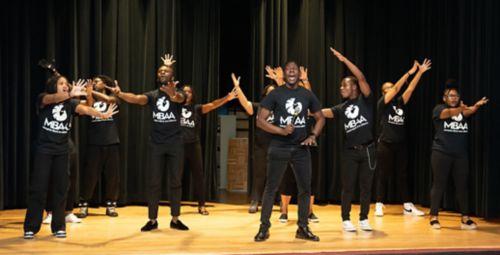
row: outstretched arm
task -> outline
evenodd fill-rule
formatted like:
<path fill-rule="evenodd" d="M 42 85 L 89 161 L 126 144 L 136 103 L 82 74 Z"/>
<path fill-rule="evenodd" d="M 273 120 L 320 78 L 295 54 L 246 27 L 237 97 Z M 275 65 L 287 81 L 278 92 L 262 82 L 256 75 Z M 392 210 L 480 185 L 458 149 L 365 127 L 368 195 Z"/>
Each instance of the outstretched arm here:
<path fill-rule="evenodd" d="M 406 104 L 409 100 L 419 81 L 424 72 L 425 72 L 430 69 L 431 69 L 431 64 L 432 64 L 430 59 L 424 59 L 423 63 L 420 65 L 418 65 L 418 71 L 417 73 L 410 83 L 408 87 L 405 91 L 402 96 L 404 104 Z"/>
<path fill-rule="evenodd" d="M 96 117 L 104 119 L 109 118 L 113 115 L 117 113 L 118 113 L 116 104 L 110 104 L 106 112 L 101 112 L 93 108 L 86 105 L 80 104 L 76 107 L 75 111 L 80 114 L 83 115 L 87 115 Z"/>
<path fill-rule="evenodd" d="M 343 62 L 358 80 L 360 90 L 364 97 L 368 97 L 371 93 L 371 89 L 364 75 L 359 68 L 355 65 L 348 59 L 342 55 L 342 54 L 331 47 L 330 48 L 331 52 L 332 51 L 333 55 L 339 59 L 339 61 Z"/>
<path fill-rule="evenodd" d="M 327 118 L 334 118 L 334 114 L 331 108 L 323 108 L 321 111 L 324 117 Z"/>
<path fill-rule="evenodd" d="M 141 105 L 145 105 L 149 102 L 147 96 L 143 95 L 139 95 L 128 92 L 122 92 L 119 86 L 117 81 L 115 81 L 116 86 L 114 87 L 110 87 L 106 86 L 106 88 L 110 89 L 117 97 L 123 100 L 128 103 Z"/>
<path fill-rule="evenodd" d="M 80 79 L 76 84 L 73 80 L 73 84 L 69 93 L 65 92 L 60 92 L 53 94 L 47 94 L 43 96 L 42 100 L 42 104 L 45 105 L 55 104 L 66 100 L 73 97 L 86 96 L 85 85 L 84 87 L 85 80 Z"/>
<path fill-rule="evenodd" d="M 463 101 L 460 101 L 460 105 L 459 107 L 451 108 L 446 108 L 442 110 L 439 116 L 440 119 L 447 119 L 457 115 L 463 112 L 468 106 L 463 103 Z"/>
<path fill-rule="evenodd" d="M 240 86 L 240 79 L 241 77 L 236 78 L 235 74 L 233 73 L 232 72 L 231 76 L 234 86 L 233 92 L 234 91 L 235 91 L 237 95 L 239 101 L 241 105 L 249 115 L 253 115 L 254 112 L 253 111 L 252 103 L 248 101 L 245 95 L 241 89 Z"/>
<path fill-rule="evenodd" d="M 465 108 L 463 112 L 464 116 L 467 117 L 472 115 L 476 113 L 479 108 L 488 103 L 489 99 L 485 97 L 483 97 L 472 106 L 468 107 Z"/>
<path fill-rule="evenodd" d="M 217 99 L 209 103 L 205 104 L 202 105 L 202 113 L 205 114 L 211 111 L 220 107 L 221 106 L 237 97 L 237 95 L 235 91 L 230 91 L 225 97 Z"/>
<path fill-rule="evenodd" d="M 399 92 L 402 87 L 409 77 L 410 75 L 414 74 L 418 67 L 418 62 L 414 61 L 412 68 L 399 79 L 394 86 L 387 90 L 387 91 L 384 95 L 384 103 L 387 104 L 392 101 L 392 100 Z"/>
<path fill-rule="evenodd" d="M 314 146 L 317 145 L 316 140 L 325 124 L 325 118 L 323 115 L 322 111 L 317 111 L 319 112 L 312 113 L 312 114 L 316 121 L 315 125 L 311 133 L 301 144 L 304 145 L 310 145 Z"/>

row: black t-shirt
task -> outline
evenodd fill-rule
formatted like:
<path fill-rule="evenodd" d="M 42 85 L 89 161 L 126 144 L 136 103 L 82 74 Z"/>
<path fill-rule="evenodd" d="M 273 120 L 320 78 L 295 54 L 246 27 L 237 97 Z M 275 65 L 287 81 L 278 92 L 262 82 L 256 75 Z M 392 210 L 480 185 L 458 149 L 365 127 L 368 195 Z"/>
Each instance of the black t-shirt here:
<path fill-rule="evenodd" d="M 373 141 L 373 135 L 372 131 L 373 127 L 373 107 L 372 103 L 373 99 L 373 94 L 371 94 L 365 98 L 361 93 L 356 99 L 348 100 L 338 105 L 332 107 L 331 109 L 334 115 L 334 118 L 339 120 L 343 123 L 345 139 L 344 145 L 348 148 L 359 145 L 366 145 Z"/>
<path fill-rule="evenodd" d="M 379 116 L 380 129 L 380 133 L 379 140 L 384 142 L 391 143 L 400 143 L 406 141 L 405 115 L 406 107 L 403 99 L 401 96 L 391 100 L 387 105 L 384 101 L 384 95 L 379 100 L 377 104 L 377 108 Z"/>
<path fill-rule="evenodd" d="M 466 156 L 468 152 L 467 148 L 468 142 L 468 125 L 467 120 L 461 112 L 460 114 L 444 120 L 439 118 L 440 114 L 445 109 L 449 107 L 444 104 L 439 104 L 434 108 L 432 117 L 433 119 L 435 130 L 435 134 L 432 146 L 432 149 L 448 154 L 455 156 Z"/>
<path fill-rule="evenodd" d="M 38 96 L 37 104 L 39 115 L 39 120 L 37 142 L 36 142 L 38 151 L 48 154 L 52 154 L 54 155 L 68 153 L 69 151 L 69 146 L 68 142 L 69 132 L 71 128 L 72 116 L 74 115 L 77 105 L 79 104 L 79 100 L 73 99 L 67 100 L 56 104 L 44 105 L 42 104 L 42 100 L 46 93 L 43 93 Z"/>
<path fill-rule="evenodd" d="M 319 101 L 311 91 L 299 86 L 295 89 L 291 89 L 284 85 L 274 90 L 265 97 L 260 106 L 274 112 L 274 125 L 283 128 L 287 126 L 291 122 L 294 126 L 294 131 L 292 134 L 285 136 L 273 134 L 272 137 L 271 145 L 276 146 L 298 145 L 306 139 L 309 133 L 307 126 L 307 122 L 308 110 L 313 113 L 320 111 L 321 107 Z"/>
<path fill-rule="evenodd" d="M 200 130 L 202 111 L 202 105 L 198 104 L 194 105 L 190 104 L 191 105 L 183 105 L 181 111 L 180 125 L 182 130 L 183 139 L 184 143 L 191 143 L 200 141 L 199 134 L 200 134 Z"/>
<path fill-rule="evenodd" d="M 117 115 L 114 115 L 109 118 L 105 119 L 97 117 L 89 116 L 90 120 L 88 126 L 88 144 L 95 145 L 109 145 L 116 144 L 120 142 L 117 128 L 116 119 Z M 98 111 L 103 113 L 107 111 L 110 105 L 104 101 L 94 98 L 93 108 Z"/>
<path fill-rule="evenodd" d="M 264 148 L 268 146 L 270 144 L 272 136 L 268 133 L 258 127 L 256 127 L 255 132 L 255 141 L 257 145 Z M 252 102 L 252 106 L 255 114 L 254 116 L 257 117 L 258 112 L 260 105 L 260 103 L 258 103 Z M 274 122 L 274 115 L 272 111 L 271 110 L 270 114 L 266 120 L 269 124 Z"/>
<path fill-rule="evenodd" d="M 182 104 L 171 101 L 168 95 L 158 89 L 144 93 L 144 94 L 148 99 L 148 103 L 152 110 L 152 122 L 150 139 L 152 143 L 160 144 L 164 144 L 173 142 L 177 142 L 176 139 L 181 137 L 180 119 Z M 177 93 L 183 93 L 179 89 Z"/>

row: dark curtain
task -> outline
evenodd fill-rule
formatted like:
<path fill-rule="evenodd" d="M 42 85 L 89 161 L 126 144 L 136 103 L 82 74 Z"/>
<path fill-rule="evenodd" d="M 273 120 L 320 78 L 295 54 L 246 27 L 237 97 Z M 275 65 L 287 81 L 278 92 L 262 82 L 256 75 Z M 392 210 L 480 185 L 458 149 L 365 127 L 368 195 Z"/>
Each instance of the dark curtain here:
<path fill-rule="evenodd" d="M 0 208 L 26 207 L 30 168 L 31 150 L 36 134 L 35 97 L 43 90 L 47 74 L 36 65 L 40 58 L 56 59 L 58 70 L 71 80 L 91 77 L 98 74 L 106 74 L 118 80 L 123 91 L 142 93 L 156 88 L 156 71 L 161 62 L 160 57 L 167 53 L 173 54 L 178 61 L 175 65 L 177 79 L 183 84 L 191 84 L 202 102 L 218 98 L 219 48 L 219 1 L 170 0 L 90 1 L 24 1 L 10 2 L 2 10 L 2 37 L 0 69 L 2 103 L 0 115 L 2 132 L 0 183 L 2 190 L 0 198 Z M 145 177 L 150 116 L 150 110 L 144 107 L 122 103 L 119 115 L 121 181 L 120 204 L 145 203 Z M 214 199 L 216 174 L 215 143 L 217 119 L 213 113 L 204 118 L 205 131 L 202 142 L 204 149 L 206 179 L 209 199 Z M 73 126 L 73 135 L 80 152 L 80 169 L 83 169 L 87 134 L 85 117 L 76 117 Z M 161 197 L 167 198 L 167 180 L 163 180 L 165 194 Z M 98 189 L 96 197 L 97 201 L 102 201 Z M 189 189 L 189 178 L 184 182 Z"/>
<path fill-rule="evenodd" d="M 470 187 L 471 211 L 476 215 L 491 218 L 500 216 L 500 164 L 496 159 L 500 138 L 496 129 L 500 122 L 494 115 L 500 108 L 494 95 L 500 92 L 496 82 L 496 71 L 499 67 L 500 46 L 500 2 L 493 0 L 425 0 L 413 2 L 390 0 L 377 1 L 359 0 L 310 0 L 212 1 L 71 1 L 21 1 L 8 3 L 6 8 L 2 8 L 1 22 L 3 38 L 0 50 L 0 70 L 2 102 L 0 106 L 2 138 L 0 165 L 1 208 L 25 207 L 35 119 L 33 101 L 42 88 L 46 75 L 34 64 L 41 57 L 57 58 L 60 71 L 72 79 L 104 73 L 118 79 L 124 90 L 138 93 L 154 88 L 155 71 L 160 62 L 159 56 L 170 51 L 179 61 L 176 65 L 176 76 L 183 83 L 192 83 L 201 102 L 208 102 L 231 90 L 229 75 L 233 70 L 242 76 L 242 87 L 251 101 L 258 101 L 261 89 L 270 81 L 265 78 L 264 65 L 284 65 L 289 59 L 309 68 L 309 78 L 316 94 L 326 108 L 341 102 L 338 88 L 341 80 L 349 71 L 331 55 L 328 47 L 333 46 L 359 66 L 366 76 L 376 97 L 380 97 L 380 85 L 386 81 L 394 82 L 410 68 L 414 59 L 421 61 L 426 57 L 433 60 L 433 68 L 424 74 L 409 104 L 410 186 L 414 202 L 428 207 L 432 180 L 429 162 L 433 131 L 430 111 L 440 100 L 444 83 L 449 76 L 458 79 L 464 103 L 471 104 L 483 96 L 491 98 L 491 102 L 470 119 Z M 120 113 L 120 136 L 122 140 L 122 203 L 143 203 L 145 149 L 149 128 L 147 109 L 123 104 Z M 341 125 L 329 119 L 320 139 L 320 180 L 315 185 L 319 200 L 336 203 L 340 200 L 340 161 L 342 145 Z M 204 118 L 203 142 L 209 194 L 215 195 L 215 164 L 216 114 L 210 114 Z M 78 119 L 74 134 L 84 156 L 85 131 L 83 118 Z M 449 185 L 443 204 L 445 209 L 456 209 L 453 185 Z M 388 202 L 400 202 L 396 187 L 392 181 L 389 187 Z M 229 45 L 226 38 L 249 38 L 246 43 L 233 39 Z M 249 132 L 252 145 L 254 125 L 251 121 Z M 237 18 L 226 19 L 228 13 Z M 227 52 L 240 52 L 232 55 Z"/>

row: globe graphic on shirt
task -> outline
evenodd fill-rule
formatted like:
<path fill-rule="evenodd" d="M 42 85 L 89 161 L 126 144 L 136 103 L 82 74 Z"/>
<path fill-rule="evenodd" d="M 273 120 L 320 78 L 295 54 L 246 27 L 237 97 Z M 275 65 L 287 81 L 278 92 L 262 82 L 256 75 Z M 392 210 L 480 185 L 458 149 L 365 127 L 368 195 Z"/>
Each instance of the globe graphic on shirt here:
<path fill-rule="evenodd" d="M 182 117 L 186 119 L 190 118 L 192 116 L 192 112 L 185 108 L 182 108 Z"/>
<path fill-rule="evenodd" d="M 93 105 L 94 108 L 100 112 L 104 112 L 106 111 L 107 105 L 105 102 L 99 101 L 100 102 L 95 102 Z"/>
<path fill-rule="evenodd" d="M 166 101 L 166 97 L 162 97 L 158 99 L 156 103 L 158 109 L 163 112 L 167 111 L 169 109 L 169 105 L 170 103 L 167 99 Z"/>
<path fill-rule="evenodd" d="M 60 122 L 63 121 L 65 121 L 67 118 L 67 114 L 65 110 L 63 109 L 64 105 L 60 104 L 58 105 L 57 105 L 52 109 L 52 113 L 54 118 L 55 119 Z"/>
<path fill-rule="evenodd" d="M 396 114 L 400 116 L 402 116 L 404 113 L 403 109 L 399 108 L 398 108 L 395 106 L 393 106 L 393 109 Z"/>
<path fill-rule="evenodd" d="M 302 110 L 302 104 L 299 102 L 295 103 L 295 98 L 291 98 L 287 100 L 285 104 L 285 108 L 286 108 L 288 113 L 292 115 L 298 115 Z"/>
<path fill-rule="evenodd" d="M 356 105 L 352 105 L 352 104 L 348 106 L 345 111 L 345 115 L 350 119 L 352 119 L 356 118 L 359 114 L 359 107 Z"/>
<path fill-rule="evenodd" d="M 459 122 L 463 120 L 463 116 L 461 113 L 457 115 L 451 117 L 452 120 Z"/>

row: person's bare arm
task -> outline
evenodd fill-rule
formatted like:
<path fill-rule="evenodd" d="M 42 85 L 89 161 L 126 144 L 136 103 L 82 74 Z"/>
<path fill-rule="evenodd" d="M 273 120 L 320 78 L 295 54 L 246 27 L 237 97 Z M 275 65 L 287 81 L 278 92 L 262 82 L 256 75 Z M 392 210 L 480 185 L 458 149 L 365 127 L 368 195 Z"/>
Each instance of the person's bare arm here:
<path fill-rule="evenodd" d="M 128 103 L 141 105 L 145 105 L 148 103 L 148 99 L 146 95 L 130 93 L 130 92 L 122 92 L 117 82 L 115 81 L 116 86 L 114 87 L 106 87 L 109 89 L 119 98 Z"/>
<path fill-rule="evenodd" d="M 316 139 L 319 135 L 325 123 L 325 118 L 323 115 L 322 111 L 319 111 L 311 114 L 315 118 L 316 122 L 310 135 L 301 143 L 302 145 L 313 146 L 317 145 Z"/>
<path fill-rule="evenodd" d="M 256 120 L 257 127 L 258 127 L 267 132 L 272 134 L 276 134 L 284 136 L 286 136 L 294 132 L 294 127 L 291 123 L 286 126 L 286 128 L 282 128 L 274 125 L 266 121 L 270 114 L 270 112 L 267 108 L 260 107 L 258 113 Z"/>
<path fill-rule="evenodd" d="M 324 117 L 327 118 L 334 118 L 334 114 L 331 108 L 324 108 L 321 110 Z"/>
<path fill-rule="evenodd" d="M 308 69 L 303 67 L 304 66 L 300 66 L 299 71 L 300 69 L 300 79 L 302 82 L 303 87 L 310 91 L 312 91 L 311 85 L 308 79 Z"/>
<path fill-rule="evenodd" d="M 235 91 L 230 91 L 225 97 L 217 99 L 209 103 L 203 104 L 202 107 L 202 113 L 204 114 L 216 109 L 228 102 L 232 100 L 237 97 L 237 95 Z"/>
<path fill-rule="evenodd" d="M 249 115 L 253 115 L 254 113 L 252 105 L 253 104 L 249 101 L 248 101 L 244 93 L 240 87 L 240 79 L 241 77 L 236 78 L 236 76 L 233 72 L 231 75 L 231 77 L 234 85 L 234 89 L 237 95 L 238 101 L 239 99 L 240 104 L 245 110 Z"/>
<path fill-rule="evenodd" d="M 364 97 L 368 97 L 371 93 L 371 89 L 364 75 L 359 68 L 355 65 L 348 59 L 339 52 L 334 49 L 331 46 L 330 49 L 335 57 L 337 57 L 339 61 L 343 62 L 357 79 L 358 80 L 359 88 Z"/>
<path fill-rule="evenodd" d="M 472 106 L 468 107 L 465 108 L 463 112 L 464 116 L 467 117 L 468 117 L 476 113 L 478 109 L 488 103 L 489 99 L 485 97 L 483 97 Z"/>
<path fill-rule="evenodd" d="M 81 79 L 76 82 L 76 84 L 73 80 L 73 84 L 69 93 L 64 92 L 60 92 L 52 94 L 45 94 L 42 99 L 42 103 L 43 105 L 47 105 L 59 103 L 73 97 L 86 96 L 85 86 L 84 85 L 86 81 Z"/>
<path fill-rule="evenodd" d="M 87 115 L 96 117 L 104 119 L 109 118 L 113 115 L 117 113 L 118 113 L 116 104 L 110 104 L 106 112 L 101 112 L 93 108 L 83 104 L 79 104 L 78 106 L 77 104 L 75 111 L 81 115 Z"/>
<path fill-rule="evenodd" d="M 457 115 L 463 112 L 467 107 L 468 106 L 464 104 L 462 100 L 460 103 L 460 106 L 455 108 L 446 108 L 442 110 L 439 116 L 440 119 L 447 119 Z"/>
<path fill-rule="evenodd" d="M 410 100 L 411 96 L 417 85 L 423 73 L 430 69 L 431 69 L 431 63 L 430 59 L 424 59 L 423 63 L 418 65 L 418 71 L 403 94 L 402 96 L 404 104 L 405 104 Z"/>
<path fill-rule="evenodd" d="M 418 67 L 418 62 L 414 61 L 412 68 L 399 79 L 394 86 L 387 90 L 387 91 L 384 95 L 384 103 L 387 104 L 392 101 L 394 97 L 398 94 L 400 90 L 409 77 L 411 75 L 415 73 Z"/>

